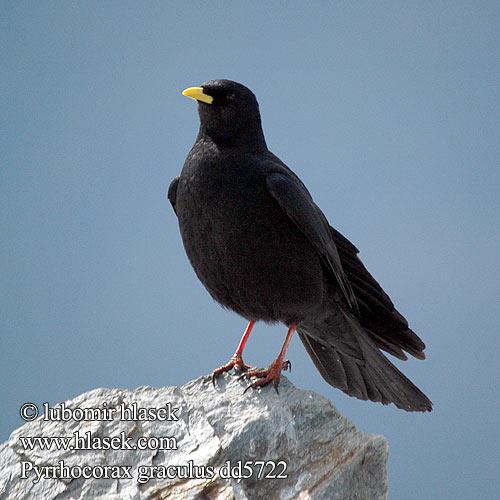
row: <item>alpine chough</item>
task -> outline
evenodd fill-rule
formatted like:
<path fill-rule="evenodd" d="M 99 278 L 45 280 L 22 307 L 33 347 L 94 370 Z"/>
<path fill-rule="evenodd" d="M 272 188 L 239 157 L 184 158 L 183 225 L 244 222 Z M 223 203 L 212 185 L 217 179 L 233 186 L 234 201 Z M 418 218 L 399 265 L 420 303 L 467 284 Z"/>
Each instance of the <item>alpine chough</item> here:
<path fill-rule="evenodd" d="M 331 227 L 302 182 L 281 160 L 268 150 L 262 129 L 259 108 L 255 95 L 245 86 L 229 80 L 212 80 L 200 86 L 186 89 L 183 94 L 197 101 L 201 127 L 194 145 L 187 157 L 180 175 L 171 182 L 168 197 L 177 215 L 185 251 L 198 277 L 213 298 L 223 306 L 234 311 L 250 321 L 234 355 L 227 364 L 215 370 L 213 377 L 232 369 L 256 379 L 251 387 L 263 386 L 272 381 L 277 388 L 281 371 L 289 366 L 284 356 L 295 330 L 324 380 L 333 386 L 356 398 L 389 404 L 408 411 L 431 411 L 432 402 L 381 353 L 381 349 L 404 361 L 408 354 L 423 360 L 425 344 L 409 327 L 407 322 L 357 256 L 358 250 L 348 239 Z M 265 370 L 256 370 L 243 363 L 242 352 L 254 323 L 259 321 L 284 323 L 288 328 L 286 339 L 276 360 Z"/>

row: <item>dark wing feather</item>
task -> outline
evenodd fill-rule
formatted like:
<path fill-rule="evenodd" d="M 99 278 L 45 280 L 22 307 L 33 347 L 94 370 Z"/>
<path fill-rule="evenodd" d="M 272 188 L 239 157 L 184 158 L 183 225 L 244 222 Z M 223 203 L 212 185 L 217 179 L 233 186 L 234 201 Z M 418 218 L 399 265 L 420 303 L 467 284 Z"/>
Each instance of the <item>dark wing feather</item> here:
<path fill-rule="evenodd" d="M 326 265 L 330 269 L 338 284 L 351 310 L 358 315 L 358 305 L 351 286 L 344 273 L 339 255 L 328 223 L 324 215 L 314 202 L 306 189 L 292 177 L 283 172 L 273 172 L 266 175 L 266 181 L 269 192 L 287 215 L 310 241 Z"/>
<path fill-rule="evenodd" d="M 425 345 L 421 340 L 408 326 L 408 322 L 395 308 L 391 300 L 378 283 L 367 270 L 357 255 L 358 250 L 351 242 L 335 229 L 330 227 L 331 234 L 337 247 L 343 270 L 352 287 L 360 309 L 360 322 L 362 326 L 379 348 L 403 360 L 408 359 L 403 350 L 420 359 L 425 359 L 424 349 Z"/>
<path fill-rule="evenodd" d="M 168 190 L 168 198 L 177 216 L 176 206 L 177 190 L 177 188 L 179 180 L 179 176 L 175 178 L 174 178 L 171 183 Z"/>

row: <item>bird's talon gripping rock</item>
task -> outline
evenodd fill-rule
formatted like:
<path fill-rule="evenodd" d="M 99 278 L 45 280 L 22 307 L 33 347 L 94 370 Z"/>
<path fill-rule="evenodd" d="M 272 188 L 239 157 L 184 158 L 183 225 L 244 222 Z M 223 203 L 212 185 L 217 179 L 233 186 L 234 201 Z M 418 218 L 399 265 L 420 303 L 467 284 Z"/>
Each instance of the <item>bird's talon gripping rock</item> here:
<path fill-rule="evenodd" d="M 253 383 L 247 387 L 243 392 L 244 395 L 248 390 L 257 388 L 258 386 L 257 387 L 256 383 Z"/>
<path fill-rule="evenodd" d="M 232 369 L 234 369 L 235 374 L 241 374 L 246 375 L 248 371 L 253 368 L 253 367 L 244 363 L 242 359 L 241 355 L 234 355 L 227 364 L 220 367 L 214 370 L 212 376 L 212 381 L 215 388 L 215 380 L 223 373 L 228 372 Z"/>

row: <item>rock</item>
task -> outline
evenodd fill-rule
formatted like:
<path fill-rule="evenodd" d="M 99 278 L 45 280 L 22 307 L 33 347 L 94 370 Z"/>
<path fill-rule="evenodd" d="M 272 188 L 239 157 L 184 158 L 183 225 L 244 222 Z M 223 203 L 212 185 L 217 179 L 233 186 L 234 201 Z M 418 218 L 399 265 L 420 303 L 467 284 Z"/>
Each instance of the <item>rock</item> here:
<path fill-rule="evenodd" d="M 278 394 L 270 387 L 242 392 L 248 383 L 230 375 L 219 377 L 215 389 L 208 375 L 180 387 L 151 388 L 142 386 L 133 391 L 114 389 L 96 389 L 64 403 L 39 409 L 40 417 L 14 431 L 7 442 L 0 446 L 0 499 L 61 500 L 79 499 L 134 500 L 186 499 L 199 500 L 257 500 L 386 499 L 388 487 L 385 467 L 388 455 L 388 445 L 384 436 L 364 434 L 338 412 L 328 400 L 312 392 L 298 390 L 283 376 Z M 52 449 L 44 449 L 50 442 Z M 36 437 L 46 440 L 29 440 Z"/>

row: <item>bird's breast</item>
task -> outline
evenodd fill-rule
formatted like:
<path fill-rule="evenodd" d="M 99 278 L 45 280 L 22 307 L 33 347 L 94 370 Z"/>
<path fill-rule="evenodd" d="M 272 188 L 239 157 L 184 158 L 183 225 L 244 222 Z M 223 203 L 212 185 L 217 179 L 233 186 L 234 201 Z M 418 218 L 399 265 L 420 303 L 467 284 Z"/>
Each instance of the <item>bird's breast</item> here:
<path fill-rule="evenodd" d="M 198 277 L 216 300 L 248 318 L 269 320 L 284 320 L 288 310 L 300 311 L 321 301 L 322 285 L 322 271 L 318 256 L 312 246 L 267 191 L 265 173 L 243 162 L 202 164 L 199 168 L 193 168 L 193 162 L 181 174 L 177 194 L 177 210 L 181 233 L 186 252 Z"/>

